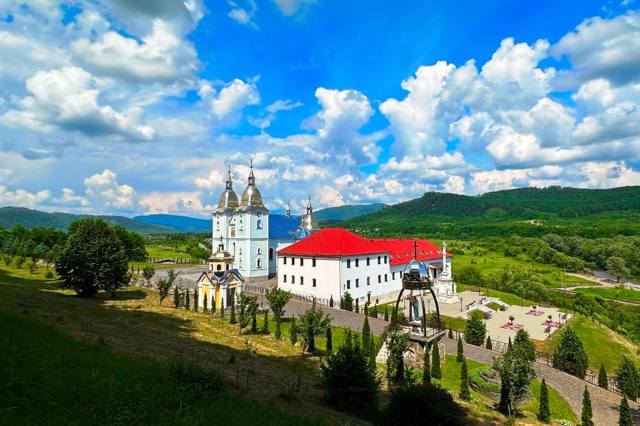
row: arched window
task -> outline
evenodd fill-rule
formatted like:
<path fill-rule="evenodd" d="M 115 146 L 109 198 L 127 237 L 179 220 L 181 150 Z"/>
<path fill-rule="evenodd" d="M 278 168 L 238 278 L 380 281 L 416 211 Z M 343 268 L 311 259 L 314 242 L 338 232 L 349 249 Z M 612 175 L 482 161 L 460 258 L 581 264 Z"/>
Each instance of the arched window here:
<path fill-rule="evenodd" d="M 262 221 L 259 219 L 256 224 L 257 229 L 262 229 Z"/>
<path fill-rule="evenodd" d="M 269 259 L 271 262 L 274 258 L 273 253 L 273 248 L 269 248 Z"/>
<path fill-rule="evenodd" d="M 257 268 L 260 269 L 262 268 L 262 260 L 263 259 L 259 258 L 257 260 Z"/>
<path fill-rule="evenodd" d="M 257 254 L 260 255 L 261 255 L 261 248 L 257 248 Z"/>
<path fill-rule="evenodd" d="M 216 269 L 219 271 L 222 270 L 222 265 L 218 264 Z"/>

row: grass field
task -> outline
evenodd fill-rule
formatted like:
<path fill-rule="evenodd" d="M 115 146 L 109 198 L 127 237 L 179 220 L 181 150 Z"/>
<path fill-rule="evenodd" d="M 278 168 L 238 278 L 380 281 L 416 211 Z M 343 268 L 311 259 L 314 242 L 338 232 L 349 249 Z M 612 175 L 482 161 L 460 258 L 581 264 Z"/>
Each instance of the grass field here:
<path fill-rule="evenodd" d="M 593 296 L 598 297 L 609 299 L 625 301 L 635 303 L 640 303 L 640 291 L 631 289 L 607 288 L 580 288 L 573 291 Z"/>
<path fill-rule="evenodd" d="M 623 355 L 627 355 L 640 366 L 640 357 L 638 357 L 638 348 L 632 343 L 623 337 L 604 326 L 596 323 L 580 314 L 569 322 L 575 330 L 582 341 L 588 356 L 589 368 L 598 372 L 600 366 L 603 362 L 609 375 L 613 375 L 616 369 L 620 363 Z M 546 340 L 537 348 L 546 352 L 550 355 L 553 353 L 553 349 L 557 344 L 561 333 L 554 333 L 551 341 Z"/>
<path fill-rule="evenodd" d="M 534 261 L 524 254 L 520 254 L 514 257 L 506 257 L 503 252 L 496 251 L 492 251 L 468 241 L 459 241 L 450 243 L 452 247 L 464 247 L 464 254 L 454 254 L 452 260 L 454 274 L 457 269 L 469 266 L 474 263 L 480 270 L 483 276 L 502 271 L 506 266 L 519 267 L 531 270 L 545 286 L 553 288 L 562 288 L 566 282 L 567 287 L 571 287 L 585 285 L 598 285 L 597 282 L 591 281 L 578 277 L 567 275 L 563 277 L 563 273 L 562 269 L 554 265 L 544 264 Z"/>
<path fill-rule="evenodd" d="M 184 249 L 181 245 L 157 244 L 146 244 L 145 247 L 149 257 L 154 258 L 187 258 L 191 257 Z"/>

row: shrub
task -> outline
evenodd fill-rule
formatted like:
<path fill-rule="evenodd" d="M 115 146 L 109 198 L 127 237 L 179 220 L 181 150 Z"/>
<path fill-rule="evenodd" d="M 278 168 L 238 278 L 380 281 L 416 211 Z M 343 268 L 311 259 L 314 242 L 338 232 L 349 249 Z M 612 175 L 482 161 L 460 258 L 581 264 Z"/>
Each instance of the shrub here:
<path fill-rule="evenodd" d="M 54 275 L 52 271 L 51 270 L 47 270 L 44 275 L 46 279 L 53 279 L 54 277 Z"/>
<path fill-rule="evenodd" d="M 434 342 L 432 352 L 431 372 L 431 376 L 440 380 L 442 377 L 440 362 L 440 357 L 439 348 L 436 341 Z"/>
<path fill-rule="evenodd" d="M 633 399 L 639 398 L 640 390 L 640 378 L 635 364 L 627 357 L 624 355 L 622 361 L 616 372 L 616 378 L 619 388 L 626 397 Z"/>
<path fill-rule="evenodd" d="M 332 330 L 331 326 L 328 326 L 325 334 L 326 336 L 326 352 L 330 355 L 333 351 L 332 334 Z"/>
<path fill-rule="evenodd" d="M 604 363 L 601 363 L 598 376 L 598 386 L 599 386 L 605 389 L 608 389 L 608 378 Z"/>
<path fill-rule="evenodd" d="M 485 345 L 486 349 L 491 350 L 493 349 L 492 344 L 492 342 L 490 336 L 487 336 L 487 339 Z"/>
<path fill-rule="evenodd" d="M 435 384 L 429 383 L 425 384 L 413 385 L 398 388 L 393 391 L 388 405 L 377 418 L 376 424 L 383 425 L 420 425 L 427 424 L 436 426 L 441 425 L 449 425 L 453 426 L 465 424 L 465 414 L 461 407 L 456 403 L 448 391 Z"/>
<path fill-rule="evenodd" d="M 289 336 L 291 344 L 294 345 L 297 343 L 298 337 L 298 326 L 297 326 L 295 317 L 292 317 L 291 321 L 291 325 L 289 331 Z"/>
<path fill-rule="evenodd" d="M 572 327 L 566 327 L 561 333 L 559 342 L 554 350 L 553 359 L 553 366 L 561 370 L 578 377 L 584 380 L 588 363 L 588 357 L 584 349 L 583 344 L 575 331 Z"/>
<path fill-rule="evenodd" d="M 586 386 L 586 384 L 583 393 L 583 403 L 581 415 L 581 426 L 593 426 L 594 424 L 592 418 L 592 408 L 591 404 L 590 395 Z"/>
<path fill-rule="evenodd" d="M 545 379 L 543 377 L 540 388 L 539 404 L 539 408 L 538 419 L 546 423 L 550 422 L 551 416 L 549 402 L 549 394 Z"/>
<path fill-rule="evenodd" d="M 633 426 L 633 416 L 626 397 L 623 398 L 619 407 L 619 426 Z"/>
<path fill-rule="evenodd" d="M 486 326 L 483 321 L 484 317 L 481 311 L 473 311 L 470 317 L 467 321 L 466 327 L 465 338 L 466 342 L 478 346 L 482 346 L 484 342 L 486 334 Z"/>
<path fill-rule="evenodd" d="M 463 343 L 461 338 L 459 334 L 457 344 L 457 350 L 456 361 L 458 362 L 462 362 L 464 359 L 463 347 Z"/>
<path fill-rule="evenodd" d="M 461 378 L 460 393 L 459 395 L 461 399 L 465 401 L 470 401 L 471 397 L 469 386 L 469 381 L 467 365 L 463 355 L 461 370 Z"/>
<path fill-rule="evenodd" d="M 269 334 L 269 322 L 268 315 L 269 311 L 266 309 L 264 310 L 264 314 L 263 321 L 262 330 L 261 330 L 263 334 Z"/>
<path fill-rule="evenodd" d="M 179 291 L 177 286 L 174 287 L 173 299 L 174 307 L 177 308 L 179 307 Z"/>
<path fill-rule="evenodd" d="M 215 370 L 207 370 L 200 367 L 193 363 L 185 361 L 181 358 L 171 361 L 169 368 L 169 376 L 174 383 L 173 390 L 180 395 L 182 400 L 187 401 L 191 401 L 200 399 L 204 397 L 211 397 L 221 393 L 223 386 L 223 379 L 219 372 Z"/>
<path fill-rule="evenodd" d="M 430 357 L 429 344 L 425 343 L 423 358 L 423 373 L 422 382 L 423 384 L 430 383 L 431 383 L 431 374 Z"/>
<path fill-rule="evenodd" d="M 316 306 L 315 299 L 312 305 L 312 307 L 306 310 L 300 317 L 298 326 L 303 338 L 304 347 L 308 353 L 315 353 L 315 339 L 319 334 L 323 333 L 330 324 L 331 319 L 329 315 L 325 313 Z"/>

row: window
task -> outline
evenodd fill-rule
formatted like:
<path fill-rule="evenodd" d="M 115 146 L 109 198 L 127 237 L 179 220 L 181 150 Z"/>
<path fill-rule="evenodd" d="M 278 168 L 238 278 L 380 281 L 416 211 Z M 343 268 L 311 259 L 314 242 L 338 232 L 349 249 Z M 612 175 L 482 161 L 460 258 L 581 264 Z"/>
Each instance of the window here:
<path fill-rule="evenodd" d="M 355 267 L 358 267 L 359 265 L 359 260 L 357 257 L 355 260 Z"/>
<path fill-rule="evenodd" d="M 349 259 L 347 259 L 347 268 L 350 268 L 351 266 L 351 260 Z"/>
<path fill-rule="evenodd" d="M 386 274 L 384 274 L 384 281 L 387 282 L 388 282 L 388 275 Z"/>
<path fill-rule="evenodd" d="M 381 257 L 379 256 L 377 257 L 378 263 L 379 264 L 381 264 Z"/>
<path fill-rule="evenodd" d="M 262 269 L 262 260 L 263 259 L 259 258 L 257 260 L 257 267 L 258 269 Z"/>
<path fill-rule="evenodd" d="M 304 285 L 304 278 L 302 275 L 300 278 L 300 285 Z"/>
<path fill-rule="evenodd" d="M 218 264 L 216 267 L 217 272 L 218 271 L 222 270 L 222 265 Z"/>
<path fill-rule="evenodd" d="M 381 275 L 378 275 L 378 283 L 381 283 Z"/>
<path fill-rule="evenodd" d="M 302 258 L 300 258 L 300 266 L 303 266 L 303 263 L 304 259 Z"/>
<path fill-rule="evenodd" d="M 347 289 L 350 289 L 350 280 L 347 280 L 347 284 L 345 285 L 347 285 Z"/>
<path fill-rule="evenodd" d="M 259 218 L 259 220 L 257 220 L 256 224 L 256 228 L 258 229 L 262 229 L 262 222 Z"/>
<path fill-rule="evenodd" d="M 285 257 L 283 257 L 283 264 L 286 265 L 287 263 L 287 258 Z"/>
<path fill-rule="evenodd" d="M 283 282 L 286 283 L 287 281 L 287 276 L 285 273 L 283 276 Z"/>
<path fill-rule="evenodd" d="M 312 260 L 312 267 L 316 267 L 316 260 L 314 257 Z"/>
<path fill-rule="evenodd" d="M 216 230 L 219 231 L 220 231 L 220 223 L 219 219 L 216 223 Z"/>
<path fill-rule="evenodd" d="M 388 260 L 386 259 L 388 259 L 387 256 L 384 256 L 384 262 L 386 265 Z"/>
<path fill-rule="evenodd" d="M 273 248 L 270 248 L 269 251 L 269 259 L 271 262 L 274 258 L 274 253 Z"/>
<path fill-rule="evenodd" d="M 291 283 L 294 284 L 295 284 L 295 277 L 293 274 L 291 277 Z"/>
<path fill-rule="evenodd" d="M 257 254 L 260 255 L 261 253 L 261 248 L 257 248 Z"/>
<path fill-rule="evenodd" d="M 359 288 L 359 279 L 357 279 L 355 280 L 356 288 Z"/>
<path fill-rule="evenodd" d="M 392 280 L 395 280 L 395 272 L 392 272 Z"/>
<path fill-rule="evenodd" d="M 370 266 L 370 259 L 368 256 L 366 259 L 366 265 L 369 266 Z"/>
<path fill-rule="evenodd" d="M 242 255 L 242 248 L 239 248 L 239 255 Z"/>
<path fill-rule="evenodd" d="M 367 277 L 367 286 L 371 285 L 370 284 L 370 277 Z"/>
<path fill-rule="evenodd" d="M 316 280 L 314 277 L 312 280 L 312 287 L 316 287 Z"/>

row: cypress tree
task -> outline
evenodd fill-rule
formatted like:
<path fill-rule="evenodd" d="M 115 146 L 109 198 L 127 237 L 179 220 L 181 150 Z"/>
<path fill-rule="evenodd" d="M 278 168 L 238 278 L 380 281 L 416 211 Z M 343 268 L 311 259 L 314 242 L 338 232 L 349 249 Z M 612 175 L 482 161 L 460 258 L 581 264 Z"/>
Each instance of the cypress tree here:
<path fill-rule="evenodd" d="M 326 350 L 327 354 L 332 354 L 333 349 L 332 338 L 332 331 L 331 326 L 328 326 L 326 332 Z"/>
<path fill-rule="evenodd" d="M 424 353 L 423 360 L 423 375 L 422 380 L 423 384 L 431 383 L 431 372 L 430 357 L 429 344 L 425 343 Z"/>
<path fill-rule="evenodd" d="M 543 377 L 540 388 L 539 404 L 539 408 L 538 419 L 543 422 L 547 423 L 550 421 L 551 417 L 549 402 L 549 395 L 548 390 L 545 379 Z"/>
<path fill-rule="evenodd" d="M 463 362 L 464 358 L 463 347 L 463 343 L 461 338 L 459 334 L 457 344 L 457 352 L 456 361 L 459 362 Z"/>
<path fill-rule="evenodd" d="M 388 306 L 389 305 L 385 304 L 384 319 L 384 321 L 389 321 Z"/>
<path fill-rule="evenodd" d="M 599 386 L 605 389 L 608 389 L 608 378 L 604 363 L 601 363 L 601 364 L 598 377 L 598 386 Z"/>
<path fill-rule="evenodd" d="M 357 313 L 361 312 L 359 310 L 359 299 L 356 299 L 355 302 L 355 312 Z"/>
<path fill-rule="evenodd" d="M 203 299 L 203 313 L 207 314 L 208 312 L 208 299 L 205 293 L 205 297 Z"/>
<path fill-rule="evenodd" d="M 334 306 L 334 301 L 332 295 L 330 297 L 329 303 L 329 307 L 333 308 Z"/>
<path fill-rule="evenodd" d="M 185 300 L 185 309 L 189 310 L 190 308 L 190 295 L 189 288 L 186 289 Z"/>
<path fill-rule="evenodd" d="M 451 326 L 449 326 L 448 333 L 448 338 L 453 340 L 454 336 Z"/>
<path fill-rule="evenodd" d="M 224 299 L 221 299 L 220 316 L 221 319 L 224 319 Z"/>
<path fill-rule="evenodd" d="M 512 342 L 510 337 L 509 335 L 508 342 L 507 351 L 511 351 L 512 347 Z"/>
<path fill-rule="evenodd" d="M 492 344 L 492 340 L 491 342 L 490 336 L 488 336 L 485 345 L 486 349 L 491 350 L 493 349 Z"/>
<path fill-rule="evenodd" d="M 216 306 L 215 299 L 212 295 L 211 302 L 211 313 L 212 315 L 215 314 L 216 310 Z"/>
<path fill-rule="evenodd" d="M 505 376 L 501 374 L 501 379 L 500 398 L 498 406 L 499 411 L 505 414 L 510 414 L 510 393 L 508 381 L 507 381 Z"/>
<path fill-rule="evenodd" d="M 434 342 L 434 346 L 432 351 L 432 355 L 431 376 L 434 378 L 440 379 L 442 378 L 440 362 L 440 356 L 439 349 L 437 343 L 438 342 Z"/>
<path fill-rule="evenodd" d="M 362 330 L 362 347 L 363 353 L 366 357 L 367 356 L 370 348 L 369 341 L 371 332 L 368 320 L 368 318 L 365 314 Z"/>
<path fill-rule="evenodd" d="M 236 324 L 235 305 L 236 304 L 232 302 L 230 305 L 230 324 Z"/>
<path fill-rule="evenodd" d="M 633 419 L 631 411 L 626 396 L 623 398 L 619 407 L 619 426 L 633 426 Z"/>
<path fill-rule="evenodd" d="M 376 367 L 377 346 L 374 338 L 373 333 L 370 334 L 369 343 L 369 366 L 371 370 L 371 371 L 375 371 Z"/>
<path fill-rule="evenodd" d="M 251 324 L 251 331 L 252 333 L 256 333 L 257 331 L 257 305 L 253 307 L 253 308 L 251 311 L 251 317 L 252 315 Z"/>
<path fill-rule="evenodd" d="M 467 367 L 466 360 L 463 355 L 461 370 L 461 378 L 460 393 L 459 395 L 461 399 L 465 401 L 470 401 L 471 397 L 469 386 L 468 370 Z"/>
<path fill-rule="evenodd" d="M 593 426 L 594 424 L 592 418 L 592 408 L 591 404 L 590 395 L 585 384 L 583 395 L 583 404 L 581 416 L 581 426 Z"/>
<path fill-rule="evenodd" d="M 198 293 L 197 286 L 194 290 L 194 311 L 197 312 L 199 307 L 198 304 Z"/>
<path fill-rule="evenodd" d="M 265 309 L 264 314 L 264 316 L 262 328 L 262 333 L 267 334 L 269 334 L 269 324 L 268 311 L 269 310 Z"/>
<path fill-rule="evenodd" d="M 174 288 L 173 297 L 174 307 L 177 308 L 179 307 L 179 293 L 178 288 L 176 285 Z"/>
<path fill-rule="evenodd" d="M 297 334 L 297 327 L 295 319 L 295 317 L 292 317 L 291 322 L 291 326 L 289 332 L 290 342 L 291 340 L 292 346 L 296 344 L 298 339 Z"/>

